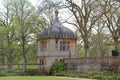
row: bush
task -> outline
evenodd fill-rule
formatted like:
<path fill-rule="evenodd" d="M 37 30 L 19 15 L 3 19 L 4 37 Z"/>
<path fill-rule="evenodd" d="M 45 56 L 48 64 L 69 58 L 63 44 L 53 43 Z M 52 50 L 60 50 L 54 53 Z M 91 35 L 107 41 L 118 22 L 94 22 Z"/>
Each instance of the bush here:
<path fill-rule="evenodd" d="M 39 70 L 35 69 L 36 70 L 32 69 L 29 69 L 24 72 L 28 75 L 34 76 L 32 75 L 41 75 L 42 74 Z"/>
<path fill-rule="evenodd" d="M 55 73 L 54 76 L 65 76 L 66 73 L 64 72 L 57 72 L 59 73 Z"/>
<path fill-rule="evenodd" d="M 15 72 L 11 72 L 7 71 L 9 72 L 2 72 L 1 71 L 0 76 L 15 76 L 19 75 Z"/>
<path fill-rule="evenodd" d="M 21 76 L 28 76 L 30 74 L 23 72 L 19 72 L 18 75 Z"/>
<path fill-rule="evenodd" d="M 120 75 L 113 75 L 106 73 L 108 74 L 104 73 L 100 73 L 94 74 L 97 72 L 85 73 L 78 73 L 71 71 L 67 72 L 60 72 L 53 74 L 56 76 L 62 76 L 73 77 L 86 78 L 96 79 L 105 80 L 120 80 Z"/>
<path fill-rule="evenodd" d="M 102 79 L 102 76 L 104 75 L 93 75 L 89 78 L 96 79 Z"/>
<path fill-rule="evenodd" d="M 90 74 L 87 74 L 83 73 L 85 74 L 81 73 L 83 74 L 79 74 L 77 75 L 81 78 L 89 78 L 90 76 Z"/>
<path fill-rule="evenodd" d="M 65 74 L 67 77 L 77 77 L 77 76 L 76 72 L 70 71 Z"/>
<path fill-rule="evenodd" d="M 5 76 L 5 74 L 0 73 L 0 77 L 3 76 Z"/>
<path fill-rule="evenodd" d="M 66 68 L 66 64 L 62 62 L 55 62 L 52 66 L 50 70 L 50 71 L 53 75 L 54 73 L 64 71 Z"/>

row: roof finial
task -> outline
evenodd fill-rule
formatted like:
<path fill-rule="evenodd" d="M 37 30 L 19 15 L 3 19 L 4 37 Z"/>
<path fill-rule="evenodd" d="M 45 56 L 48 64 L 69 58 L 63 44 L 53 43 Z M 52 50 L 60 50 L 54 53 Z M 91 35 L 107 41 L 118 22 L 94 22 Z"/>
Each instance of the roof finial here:
<path fill-rule="evenodd" d="M 56 8 L 55 13 L 55 15 L 58 16 L 58 10 Z"/>

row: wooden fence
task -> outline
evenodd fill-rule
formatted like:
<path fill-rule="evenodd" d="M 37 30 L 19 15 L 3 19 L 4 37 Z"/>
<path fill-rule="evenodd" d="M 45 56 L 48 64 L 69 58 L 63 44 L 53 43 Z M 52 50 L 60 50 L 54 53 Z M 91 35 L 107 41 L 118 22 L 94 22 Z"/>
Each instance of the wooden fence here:
<path fill-rule="evenodd" d="M 0 64 L 0 71 L 4 71 L 15 70 L 23 70 L 24 68 L 24 64 Z M 39 69 L 39 64 L 27 64 L 26 70 L 27 69 Z"/>

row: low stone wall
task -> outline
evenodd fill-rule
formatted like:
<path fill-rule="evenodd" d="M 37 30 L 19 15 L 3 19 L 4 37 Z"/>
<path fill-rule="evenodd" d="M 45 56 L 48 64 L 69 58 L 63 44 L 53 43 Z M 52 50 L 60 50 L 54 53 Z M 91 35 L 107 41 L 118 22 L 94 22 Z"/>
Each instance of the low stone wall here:
<path fill-rule="evenodd" d="M 119 67 L 120 62 L 120 58 L 118 57 L 107 57 L 105 58 L 68 58 L 64 59 L 64 61 L 67 65 L 67 69 L 70 70 L 72 70 L 78 72 L 87 72 L 94 71 L 99 72 L 107 70 L 107 71 L 111 71 L 115 72 L 116 71 L 120 72 L 120 65 Z"/>

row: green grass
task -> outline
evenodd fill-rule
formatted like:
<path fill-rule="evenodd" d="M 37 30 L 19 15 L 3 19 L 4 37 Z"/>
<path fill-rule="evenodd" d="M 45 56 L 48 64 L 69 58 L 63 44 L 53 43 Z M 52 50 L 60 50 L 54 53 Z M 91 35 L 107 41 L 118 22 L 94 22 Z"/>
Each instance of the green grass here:
<path fill-rule="evenodd" d="M 6 77 L 0 77 L 0 80 L 72 80 L 74 79 L 66 78 L 59 78 L 46 76 L 10 76 Z"/>

